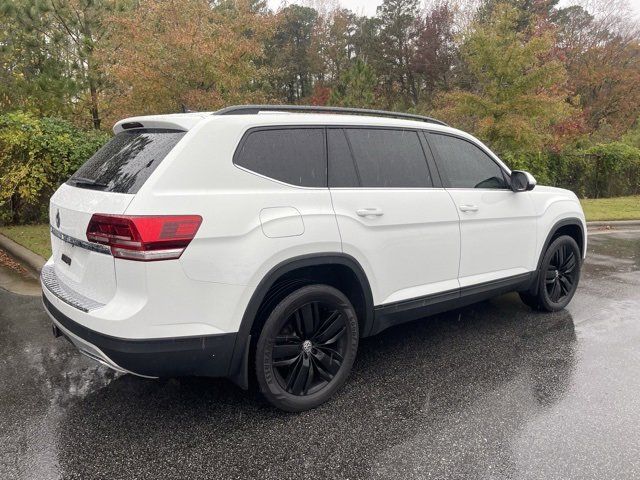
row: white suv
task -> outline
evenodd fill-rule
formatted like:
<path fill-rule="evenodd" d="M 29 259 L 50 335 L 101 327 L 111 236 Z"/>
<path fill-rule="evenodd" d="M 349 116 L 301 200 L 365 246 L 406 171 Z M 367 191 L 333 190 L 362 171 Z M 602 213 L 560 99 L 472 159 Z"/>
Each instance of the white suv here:
<path fill-rule="evenodd" d="M 53 255 L 42 271 L 43 300 L 57 336 L 64 335 L 83 353 L 115 369 L 147 377 L 192 375 L 228 377 L 245 389 L 253 376 L 267 400 L 283 410 L 301 411 L 323 404 L 344 384 L 354 361 L 360 338 L 377 334 L 389 327 L 516 290 L 528 306 L 548 311 L 564 308 L 575 293 L 586 248 L 586 223 L 578 198 L 568 190 L 537 186 L 531 174 L 509 170 L 489 149 L 472 136 L 430 118 L 386 112 L 314 107 L 240 106 L 213 112 L 140 117 L 123 120 L 114 126 L 115 137 L 82 166 L 54 195 L 49 206 Z"/>

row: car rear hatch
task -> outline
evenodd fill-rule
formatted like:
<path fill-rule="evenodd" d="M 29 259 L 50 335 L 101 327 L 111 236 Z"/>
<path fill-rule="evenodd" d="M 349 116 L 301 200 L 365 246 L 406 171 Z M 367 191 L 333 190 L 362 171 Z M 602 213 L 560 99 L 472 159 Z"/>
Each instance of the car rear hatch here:
<path fill-rule="evenodd" d="M 107 303 L 116 294 L 116 274 L 115 261 L 108 246 L 87 240 L 87 227 L 94 214 L 123 215 L 137 192 L 167 155 L 185 135 L 186 131 L 157 128 L 136 128 L 121 131 L 84 164 L 51 198 L 49 215 L 51 228 L 52 258 L 42 271 L 43 282 L 50 291 L 66 302 L 84 311 L 96 309 Z"/>

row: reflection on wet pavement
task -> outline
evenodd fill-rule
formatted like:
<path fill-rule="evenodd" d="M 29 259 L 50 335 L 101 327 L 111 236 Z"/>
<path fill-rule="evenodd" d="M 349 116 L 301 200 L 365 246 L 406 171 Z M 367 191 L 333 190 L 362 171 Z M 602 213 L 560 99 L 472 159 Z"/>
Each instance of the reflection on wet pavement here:
<path fill-rule="evenodd" d="M 640 468 L 640 232 L 595 235 L 590 239 L 589 258 L 578 294 L 567 310 L 553 314 L 532 313 L 512 294 L 454 312 L 388 330 L 375 338 L 363 340 L 353 374 L 343 391 L 328 404 L 316 410 L 298 415 L 281 413 L 267 406 L 256 394 L 241 391 L 227 381 L 195 378 L 156 381 L 116 374 L 77 354 L 64 340 L 52 338 L 39 299 L 0 292 L 0 349 L 3 353 L 0 374 L 0 478 L 343 478 L 596 479 L 640 477 Z"/>

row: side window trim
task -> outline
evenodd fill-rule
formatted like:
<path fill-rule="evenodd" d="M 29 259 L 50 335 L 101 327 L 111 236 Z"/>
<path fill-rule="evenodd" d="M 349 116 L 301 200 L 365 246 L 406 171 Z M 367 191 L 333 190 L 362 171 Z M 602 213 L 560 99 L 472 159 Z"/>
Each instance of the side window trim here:
<path fill-rule="evenodd" d="M 435 184 L 441 181 L 439 175 L 434 176 L 434 172 L 429 160 L 429 155 L 425 149 L 425 145 L 423 137 L 423 130 L 417 129 L 389 126 L 346 125 L 327 125 L 326 130 L 335 129 L 342 130 L 348 145 L 350 154 L 358 180 L 359 186 L 355 187 L 333 187 L 329 184 L 329 188 L 340 189 L 366 188 L 367 189 L 396 189 L 400 190 L 409 189 L 423 189 L 442 188 L 442 185 L 438 186 Z M 424 159 L 429 175 L 428 181 L 429 185 L 422 187 L 362 187 L 362 181 L 349 136 L 346 131 L 348 129 L 381 130 L 408 131 L 416 134 L 420 143 Z M 330 162 L 328 158 L 328 144 L 327 147 L 327 162 L 328 168 L 330 168 Z"/>
<path fill-rule="evenodd" d="M 472 188 L 454 187 L 450 187 L 450 182 L 444 170 L 441 166 L 444 162 L 438 153 L 436 149 L 432 147 L 433 141 L 430 136 L 437 135 L 441 135 L 450 137 L 464 141 L 476 147 L 490 159 L 498 168 L 502 174 L 507 185 L 509 184 L 510 176 L 505 170 L 503 166 L 499 163 L 481 146 L 471 140 L 449 132 L 439 132 L 427 130 L 424 130 L 425 137 L 435 160 L 438 169 L 438 173 L 442 172 L 441 177 L 444 188 L 451 189 L 470 189 Z M 507 187 L 498 189 L 482 188 L 474 188 L 474 190 L 485 190 L 494 191 L 511 190 Z"/>
<path fill-rule="evenodd" d="M 425 130 L 420 130 L 419 135 L 420 139 L 432 180 L 433 188 L 444 188 L 445 184 L 441 175 L 435 158 L 435 154 L 432 149 L 428 141 L 427 136 L 429 132 Z"/>
<path fill-rule="evenodd" d="M 265 126 L 251 127 L 244 132 L 234 151 L 232 158 L 232 163 L 234 167 L 257 176 L 277 183 L 295 188 L 313 190 L 320 190 L 328 188 L 328 142 L 326 129 L 326 125 L 269 125 Z M 319 187 L 298 185 L 289 183 L 285 181 L 274 178 L 243 166 L 238 163 L 239 156 L 250 135 L 255 132 L 263 131 L 282 130 L 300 130 L 302 129 L 308 129 L 321 130 L 323 133 L 323 154 L 325 169 L 325 185 Z"/>
<path fill-rule="evenodd" d="M 354 168 L 358 182 L 358 188 L 362 188 L 362 177 L 359 168 L 358 163 L 356 162 L 351 141 L 347 133 L 346 128 L 342 128 L 341 131 L 346 141 Z"/>

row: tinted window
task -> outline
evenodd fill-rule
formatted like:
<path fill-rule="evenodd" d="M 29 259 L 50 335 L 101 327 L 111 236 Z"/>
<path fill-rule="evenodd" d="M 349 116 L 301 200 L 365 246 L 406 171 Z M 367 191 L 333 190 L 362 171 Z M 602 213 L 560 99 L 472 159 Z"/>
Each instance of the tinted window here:
<path fill-rule="evenodd" d="M 136 193 L 166 156 L 187 132 L 182 131 L 155 129 L 137 129 L 119 133 L 99 150 L 69 179 L 68 183 L 81 188 L 94 188 L 103 191 L 122 193 Z"/>
<path fill-rule="evenodd" d="M 323 129 L 274 129 L 255 131 L 250 133 L 236 154 L 235 163 L 242 167 L 271 178 L 294 185 L 309 187 L 327 187 L 327 169 L 325 156 L 324 137 Z"/>
<path fill-rule="evenodd" d="M 343 130 L 339 129 L 327 129 L 327 136 L 329 163 L 329 187 L 357 187 L 361 184 L 358 179 L 353 160 L 348 143 Z"/>
<path fill-rule="evenodd" d="M 430 143 L 436 150 L 441 161 L 438 165 L 448 181 L 448 186 L 455 188 L 492 188 L 497 189 L 508 188 L 502 171 L 495 161 L 479 148 L 470 142 L 447 135 L 429 134 Z"/>
<path fill-rule="evenodd" d="M 346 129 L 347 137 L 350 143 L 362 187 L 410 188 L 431 186 L 431 181 L 424 153 L 417 133 L 413 131 L 399 130 L 369 129 Z"/>

